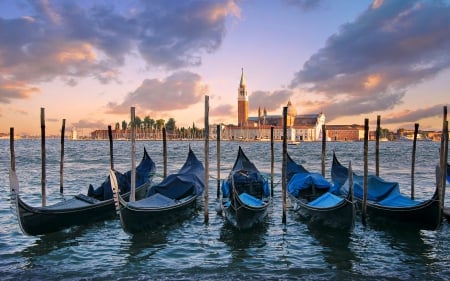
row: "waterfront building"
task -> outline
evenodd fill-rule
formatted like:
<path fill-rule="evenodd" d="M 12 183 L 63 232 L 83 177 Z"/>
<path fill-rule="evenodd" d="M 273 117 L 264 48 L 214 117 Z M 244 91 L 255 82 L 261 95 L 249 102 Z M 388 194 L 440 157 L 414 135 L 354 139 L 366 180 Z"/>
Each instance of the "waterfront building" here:
<path fill-rule="evenodd" d="M 274 127 L 274 140 L 280 140 L 283 138 L 283 114 L 277 115 L 268 115 L 265 107 L 261 113 L 261 108 L 258 109 L 258 116 L 248 117 L 248 111 L 249 103 L 246 80 L 242 69 L 241 77 L 238 89 L 238 113 L 237 126 L 233 125 L 225 126 L 222 133 L 224 139 L 239 140 L 269 140 L 271 128 Z M 287 137 L 288 141 L 314 141 L 321 140 L 322 132 L 322 127 L 325 123 L 325 116 L 323 113 L 298 115 L 296 110 L 289 99 L 286 106 L 287 108 Z"/>

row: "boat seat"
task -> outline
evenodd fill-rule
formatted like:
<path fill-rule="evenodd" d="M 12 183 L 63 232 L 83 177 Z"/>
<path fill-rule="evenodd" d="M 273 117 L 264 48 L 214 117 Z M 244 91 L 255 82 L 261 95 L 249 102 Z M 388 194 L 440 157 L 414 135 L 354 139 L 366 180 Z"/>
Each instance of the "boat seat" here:
<path fill-rule="evenodd" d="M 241 193 L 239 196 L 240 200 L 247 205 L 253 207 L 260 207 L 264 205 L 264 202 L 261 200 L 247 193 Z"/>

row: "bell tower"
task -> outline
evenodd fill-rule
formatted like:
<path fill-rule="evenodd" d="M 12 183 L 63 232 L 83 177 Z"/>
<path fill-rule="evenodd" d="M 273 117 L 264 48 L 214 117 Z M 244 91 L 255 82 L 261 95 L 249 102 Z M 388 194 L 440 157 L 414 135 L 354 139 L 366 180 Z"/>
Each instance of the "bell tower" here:
<path fill-rule="evenodd" d="M 242 70 L 240 82 L 238 90 L 238 126 L 241 127 L 245 126 L 247 124 L 248 116 L 248 98 L 246 85 L 243 71 L 243 67 Z"/>

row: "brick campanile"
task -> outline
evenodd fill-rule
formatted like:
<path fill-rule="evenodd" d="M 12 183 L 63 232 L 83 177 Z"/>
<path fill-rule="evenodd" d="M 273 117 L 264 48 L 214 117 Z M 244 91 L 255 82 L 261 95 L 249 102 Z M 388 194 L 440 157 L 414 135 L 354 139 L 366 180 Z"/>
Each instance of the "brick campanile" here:
<path fill-rule="evenodd" d="M 245 126 L 247 124 L 248 116 L 248 98 L 246 86 L 244 76 L 243 69 L 242 67 L 242 72 L 239 86 L 238 91 L 238 126 L 241 127 Z"/>

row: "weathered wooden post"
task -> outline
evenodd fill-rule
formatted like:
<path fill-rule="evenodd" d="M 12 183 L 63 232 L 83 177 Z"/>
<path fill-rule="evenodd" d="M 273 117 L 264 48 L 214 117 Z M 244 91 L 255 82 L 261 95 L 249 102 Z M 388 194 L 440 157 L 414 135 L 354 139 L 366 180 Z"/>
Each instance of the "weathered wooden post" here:
<path fill-rule="evenodd" d="M 60 193 L 63 193 L 63 178 L 64 172 L 63 174 L 64 164 L 64 149 L 65 131 L 65 123 L 66 119 L 64 119 L 62 120 L 61 139 L 61 149 L 60 168 Z"/>
<path fill-rule="evenodd" d="M 286 172 L 287 166 L 287 107 L 283 107 L 283 144 L 282 165 L 282 206 L 283 210 L 282 219 L 282 223 L 286 224 L 286 196 L 287 174 L 287 170 Z"/>
<path fill-rule="evenodd" d="M 322 126 L 322 155 L 321 159 L 322 171 L 322 176 L 325 177 L 325 165 L 326 147 L 326 127 L 324 123 Z"/>
<path fill-rule="evenodd" d="M 10 127 L 10 156 L 11 154 L 10 164 L 11 170 L 15 172 L 15 157 L 14 140 L 14 128 L 12 127 Z"/>
<path fill-rule="evenodd" d="M 113 152 L 113 141 L 112 130 L 111 125 L 108 125 L 108 134 L 109 142 L 110 158 L 110 169 L 114 169 Z"/>
<path fill-rule="evenodd" d="M 418 123 L 415 123 L 414 137 L 413 142 L 412 158 L 411 165 L 411 198 L 413 201 L 415 196 L 414 194 L 414 190 L 415 164 L 416 149 L 417 137 L 418 133 L 419 125 Z"/>
<path fill-rule="evenodd" d="M 363 195 L 362 210 L 361 215 L 362 213 L 362 221 L 363 225 L 366 225 L 367 207 L 368 185 L 368 147 L 369 125 L 369 119 L 365 118 L 364 131 L 364 172 Z"/>
<path fill-rule="evenodd" d="M 136 182 L 136 164 L 135 159 L 136 155 L 135 138 L 135 123 L 136 125 L 135 118 L 135 107 L 131 107 L 131 159 L 132 163 L 131 176 L 131 189 L 129 201 L 132 202 L 136 201 L 135 200 Z"/>
<path fill-rule="evenodd" d="M 444 158 L 442 170 L 443 168 L 444 172 L 442 173 L 443 179 L 443 186 L 442 184 L 443 192 L 443 198 L 444 198 L 446 186 L 446 179 L 447 173 L 446 175 L 447 170 L 446 168 L 446 164 L 448 157 L 448 141 L 449 141 L 448 137 L 449 133 L 448 128 L 447 109 L 447 106 L 444 106 L 443 114 L 444 116 L 444 125 L 445 137 L 445 141 Z"/>
<path fill-rule="evenodd" d="M 271 155 L 271 196 L 273 199 L 274 193 L 274 128 L 275 127 L 271 126 L 270 135 L 270 139 L 271 145 L 270 143 Z"/>
<path fill-rule="evenodd" d="M 45 109 L 41 108 L 40 120 L 41 122 L 41 186 L 42 202 L 42 206 L 46 206 L 46 160 L 45 139 Z"/>
<path fill-rule="evenodd" d="M 205 223 L 208 223 L 209 219 L 208 205 L 209 193 L 209 97 L 207 94 L 205 97 L 205 116 L 204 120 L 205 124 L 205 176 L 204 174 L 205 180 L 205 186 L 204 197 L 205 201 L 204 212 L 204 219 Z"/>
<path fill-rule="evenodd" d="M 221 130 L 221 126 L 219 125 L 218 124 L 216 128 L 217 138 L 217 158 L 216 156 L 217 162 L 217 199 L 221 198 L 220 197 L 220 181 L 221 183 L 220 174 L 220 152 L 221 154 L 220 148 Z"/>
<path fill-rule="evenodd" d="M 380 133 L 381 129 L 380 124 L 380 115 L 378 115 L 377 118 L 376 136 L 376 140 L 375 155 L 375 162 L 376 172 L 376 176 L 379 176 L 379 153 L 380 137 Z"/>
<path fill-rule="evenodd" d="M 162 128 L 163 140 L 163 178 L 165 179 L 167 176 L 167 140 L 166 131 L 165 127 Z"/>

